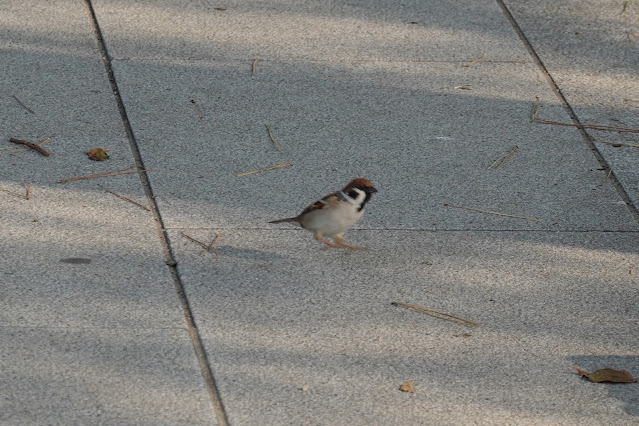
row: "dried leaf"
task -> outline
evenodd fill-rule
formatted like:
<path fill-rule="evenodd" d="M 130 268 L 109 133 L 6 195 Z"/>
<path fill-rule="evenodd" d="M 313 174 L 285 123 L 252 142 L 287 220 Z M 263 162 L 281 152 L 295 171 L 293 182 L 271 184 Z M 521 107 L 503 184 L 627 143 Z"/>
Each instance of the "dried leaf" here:
<path fill-rule="evenodd" d="M 308 391 L 309 387 L 309 385 L 308 384 L 304 384 L 301 389 L 304 392 Z"/>
<path fill-rule="evenodd" d="M 605 382 L 624 383 L 632 383 L 637 381 L 628 371 L 624 370 L 620 370 L 608 367 L 596 371 L 592 373 L 583 370 L 576 366 L 574 366 L 575 370 L 582 376 L 587 377 L 591 381 L 595 383 Z"/>
<path fill-rule="evenodd" d="M 414 388 L 415 382 L 411 380 L 406 382 L 401 385 L 400 385 L 399 389 L 404 392 L 413 393 L 415 392 L 415 386 Z"/>
<path fill-rule="evenodd" d="M 109 149 L 99 148 L 95 148 L 86 152 L 90 159 L 96 161 L 103 161 L 109 158 L 109 155 L 106 153 L 111 150 Z"/>

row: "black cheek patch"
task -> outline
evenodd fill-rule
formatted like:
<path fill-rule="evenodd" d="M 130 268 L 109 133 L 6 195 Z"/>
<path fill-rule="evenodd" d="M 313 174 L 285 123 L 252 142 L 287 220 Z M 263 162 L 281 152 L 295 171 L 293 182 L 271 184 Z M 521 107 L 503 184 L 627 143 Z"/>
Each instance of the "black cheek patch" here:
<path fill-rule="evenodd" d="M 358 209 L 358 212 L 362 210 L 368 202 L 369 202 L 372 195 L 371 193 L 367 192 L 365 198 Z"/>
<path fill-rule="evenodd" d="M 352 189 L 350 190 L 349 190 L 348 194 L 347 194 L 350 198 L 355 199 L 357 198 L 359 194 L 356 190 Z"/>

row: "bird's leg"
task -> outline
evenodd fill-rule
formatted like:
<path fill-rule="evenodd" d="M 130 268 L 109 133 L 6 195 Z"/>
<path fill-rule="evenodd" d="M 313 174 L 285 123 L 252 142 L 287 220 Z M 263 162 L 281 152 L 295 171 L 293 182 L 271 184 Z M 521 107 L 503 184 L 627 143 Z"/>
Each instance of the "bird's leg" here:
<path fill-rule="evenodd" d="M 365 250 L 367 249 L 363 247 L 359 247 L 355 246 L 345 243 L 343 239 L 343 235 L 339 234 L 334 237 L 334 239 L 337 244 L 337 246 L 349 248 L 353 250 Z"/>
<path fill-rule="evenodd" d="M 324 239 L 321 233 L 322 232 L 316 231 L 315 234 L 315 238 L 316 240 L 324 243 L 328 246 L 334 248 L 338 248 L 341 246 L 332 243 Z"/>

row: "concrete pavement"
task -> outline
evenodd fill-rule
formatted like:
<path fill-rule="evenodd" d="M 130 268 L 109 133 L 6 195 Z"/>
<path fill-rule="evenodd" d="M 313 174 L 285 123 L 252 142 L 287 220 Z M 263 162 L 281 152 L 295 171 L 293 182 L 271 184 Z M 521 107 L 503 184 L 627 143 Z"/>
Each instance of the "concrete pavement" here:
<path fill-rule="evenodd" d="M 452 2 L 226 1 L 218 4 L 182 1 L 61 0 L 50 2 L 27 1 L 0 3 L 1 148 L 15 147 L 8 138 L 43 140 L 51 156 L 0 149 L 0 328 L 0 424 L 423 424 L 427 425 L 492 424 L 630 425 L 639 422 L 639 385 L 592 384 L 576 375 L 574 364 L 591 371 L 611 365 L 639 376 L 638 180 L 639 129 L 637 6 L 608 1 L 496 1 Z M 358 253 L 324 248 L 302 229 L 266 222 L 291 215 L 356 176 L 368 177 L 379 189 L 362 221 L 346 234 L 347 241 L 370 249 Z M 410 303 L 472 320 L 481 326 L 467 327 L 390 303 Z M 560 123 L 614 125 L 616 132 L 530 122 L 535 98 L 539 98 L 538 119 Z M 150 171 L 62 183 L 58 180 L 130 167 Z M 110 149 L 110 160 L 93 163 L 84 152 L 99 145 Z M 415 380 L 415 393 L 400 392 L 400 384 Z M 237 175 L 281 164 L 292 165 L 256 174 Z M 488 166 L 517 147 L 500 168 Z M 207 253 L 192 238 L 209 245 L 219 235 L 213 250 Z M 264 125 L 270 126 L 282 152 L 271 141 Z"/>

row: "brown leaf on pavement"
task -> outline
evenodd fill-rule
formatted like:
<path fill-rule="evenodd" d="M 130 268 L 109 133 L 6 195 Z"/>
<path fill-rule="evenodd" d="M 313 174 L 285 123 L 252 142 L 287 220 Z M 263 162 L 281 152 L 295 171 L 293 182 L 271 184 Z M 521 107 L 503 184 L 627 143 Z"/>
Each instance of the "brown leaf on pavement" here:
<path fill-rule="evenodd" d="M 110 149 L 98 148 L 94 148 L 94 149 L 87 151 L 86 152 L 90 159 L 96 161 L 103 161 L 109 158 L 109 155 L 106 153 L 111 150 Z"/>
<path fill-rule="evenodd" d="M 404 392 L 413 393 L 415 392 L 415 386 L 414 388 L 415 382 L 411 380 L 406 382 L 401 385 L 400 385 L 399 389 Z"/>
<path fill-rule="evenodd" d="M 591 381 L 597 383 L 603 382 L 624 383 L 632 383 L 637 381 L 628 371 L 624 370 L 620 370 L 608 367 L 596 371 L 592 373 L 583 370 L 576 366 L 574 366 L 575 370 L 582 376 L 587 377 Z"/>

